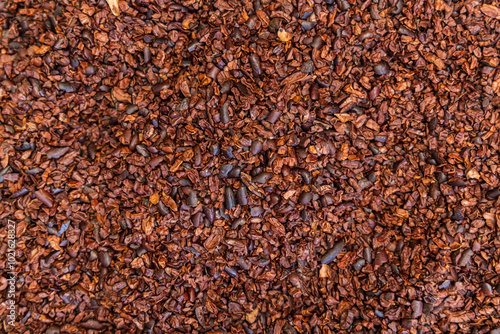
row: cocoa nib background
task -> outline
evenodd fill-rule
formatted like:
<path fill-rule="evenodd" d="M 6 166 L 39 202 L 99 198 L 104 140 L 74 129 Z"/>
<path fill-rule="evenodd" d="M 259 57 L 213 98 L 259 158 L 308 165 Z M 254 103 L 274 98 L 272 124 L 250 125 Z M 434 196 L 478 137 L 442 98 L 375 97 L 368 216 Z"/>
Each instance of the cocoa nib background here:
<path fill-rule="evenodd" d="M 0 319 L 7 317 L 7 218 L 16 222 L 15 327 L 3 320 L 1 332 L 24 333 L 413 333 L 500 333 L 500 183 L 499 179 L 500 77 L 500 3 L 496 1 L 317 0 L 195 1 L 142 0 L 120 1 L 115 17 L 106 1 L 5 0 L 0 2 L 0 269 Z"/>

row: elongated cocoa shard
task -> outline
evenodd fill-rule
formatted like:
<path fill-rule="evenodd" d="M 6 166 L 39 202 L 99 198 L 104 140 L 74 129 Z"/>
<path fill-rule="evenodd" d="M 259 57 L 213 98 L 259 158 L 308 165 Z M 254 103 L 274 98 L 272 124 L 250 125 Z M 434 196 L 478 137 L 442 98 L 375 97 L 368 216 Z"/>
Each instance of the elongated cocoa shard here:
<path fill-rule="evenodd" d="M 233 191 L 230 187 L 226 186 L 224 191 L 225 207 L 228 211 L 229 210 L 235 206 L 236 204 L 235 196 Z"/>
<path fill-rule="evenodd" d="M 474 254 L 472 250 L 470 249 L 466 249 L 462 254 L 459 260 L 458 265 L 459 266 L 464 267 L 462 266 L 466 266 L 470 263 L 471 259 Z"/>
<path fill-rule="evenodd" d="M 498 1 L 338 0 L 89 1 L 15 1 L 0 1 L 1 50 L 0 55 L 0 268 L 19 272 L 11 302 L 17 305 L 15 327 L 2 322 L 3 332 L 28 333 L 132 332 L 151 333 L 490 333 L 498 333 L 500 296 L 498 233 L 499 216 L 500 76 L 500 8 Z M 0 292 L 8 298 L 9 280 L 0 276 Z"/>
<path fill-rule="evenodd" d="M 46 191 L 42 189 L 41 189 L 34 192 L 35 197 L 41 201 L 43 203 L 50 208 L 53 206 L 54 202 L 52 195 L 51 195 Z"/>

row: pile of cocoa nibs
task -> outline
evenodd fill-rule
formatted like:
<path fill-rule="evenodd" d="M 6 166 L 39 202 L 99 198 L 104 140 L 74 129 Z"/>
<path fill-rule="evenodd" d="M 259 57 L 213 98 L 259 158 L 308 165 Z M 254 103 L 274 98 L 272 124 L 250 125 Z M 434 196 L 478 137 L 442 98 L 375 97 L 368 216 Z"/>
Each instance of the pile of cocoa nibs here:
<path fill-rule="evenodd" d="M 112 0 L 5 0 L 0 3 L 0 314 L 2 333 L 210 333 L 214 334 L 461 333 L 500 333 L 500 114 L 500 5 L 499 1 L 399 0 L 121 0 L 115 8 Z"/>

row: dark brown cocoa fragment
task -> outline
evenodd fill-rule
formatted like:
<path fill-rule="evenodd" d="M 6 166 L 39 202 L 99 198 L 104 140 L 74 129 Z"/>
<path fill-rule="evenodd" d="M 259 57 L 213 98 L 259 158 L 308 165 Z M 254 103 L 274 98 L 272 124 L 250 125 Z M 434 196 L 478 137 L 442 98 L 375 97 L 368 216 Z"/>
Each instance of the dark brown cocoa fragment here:
<path fill-rule="evenodd" d="M 212 80 L 216 80 L 217 77 L 220 72 L 220 69 L 218 67 L 214 66 L 208 71 L 207 77 L 211 78 Z"/>
<path fill-rule="evenodd" d="M 459 221 L 463 220 L 465 217 L 464 213 L 459 209 L 454 209 L 451 218 L 452 220 Z"/>
<path fill-rule="evenodd" d="M 0 202 L 0 269 L 10 271 L 14 254 L 18 273 L 13 296 L 5 300 L 16 304 L 15 327 L 2 322 L 3 332 L 24 333 L 136 332 L 141 333 L 493 333 L 499 331 L 498 224 L 500 215 L 499 150 L 500 66 L 499 55 L 500 7 L 496 1 L 468 2 L 402 0 L 354 1 L 348 0 L 146 1 L 0 1 L 1 50 L 0 55 Z M 10 286 L 6 276 L 0 278 L 0 292 L 7 298 Z"/>
<path fill-rule="evenodd" d="M 372 252 L 370 248 L 366 247 L 365 249 L 364 247 L 363 254 L 363 258 L 369 263 L 373 262 L 372 261 Z"/>
<path fill-rule="evenodd" d="M 100 261 L 102 266 L 105 267 L 109 267 L 111 263 L 111 258 L 108 252 L 106 251 L 102 251 L 100 252 L 99 253 L 99 261 Z"/>
<path fill-rule="evenodd" d="M 245 224 L 246 222 L 244 218 L 238 218 L 234 220 L 231 227 L 233 228 L 231 229 L 236 229 L 241 226 Z"/>
<path fill-rule="evenodd" d="M 434 135 L 436 130 L 438 121 L 436 117 L 431 118 L 431 119 L 428 124 L 428 128 L 429 134 Z"/>
<path fill-rule="evenodd" d="M 395 5 L 394 6 L 390 11 L 389 13 L 393 15 L 399 15 L 403 11 L 404 5 L 403 0 L 397 0 Z"/>
<path fill-rule="evenodd" d="M 193 226 L 198 227 L 202 224 L 203 220 L 203 213 L 201 212 L 196 212 L 191 218 L 191 220 L 193 224 Z"/>
<path fill-rule="evenodd" d="M 226 101 L 222 106 L 220 112 L 220 118 L 222 123 L 225 124 L 229 123 L 230 119 L 229 110 L 229 101 Z"/>
<path fill-rule="evenodd" d="M 321 205 L 325 207 L 330 206 L 333 204 L 333 197 L 330 195 L 327 194 L 320 197 L 320 201 Z"/>
<path fill-rule="evenodd" d="M 314 62 L 311 60 L 306 60 L 301 67 L 301 72 L 306 73 L 313 73 L 314 71 Z"/>
<path fill-rule="evenodd" d="M 10 195 L 10 198 L 14 199 L 25 195 L 30 192 L 29 191 L 27 188 L 24 188 Z"/>
<path fill-rule="evenodd" d="M 385 62 L 380 62 L 374 66 L 374 70 L 375 74 L 380 75 L 385 75 L 389 73 L 390 69 L 389 65 Z"/>
<path fill-rule="evenodd" d="M 57 148 L 53 148 L 49 150 L 48 150 L 46 154 L 48 159 L 58 159 L 65 155 L 69 150 L 69 147 L 61 147 Z"/>
<path fill-rule="evenodd" d="M 35 197 L 41 201 L 43 203 L 50 208 L 54 205 L 54 200 L 52 196 L 46 191 L 42 189 L 41 189 L 34 192 Z"/>
<path fill-rule="evenodd" d="M 262 70 L 259 56 L 257 54 L 253 53 L 249 56 L 249 62 L 251 66 L 254 73 L 258 76 L 262 74 Z"/>
<path fill-rule="evenodd" d="M 202 43 L 198 41 L 194 41 L 190 43 L 189 43 L 187 47 L 187 51 L 190 52 L 194 52 L 197 48 L 197 47 L 201 45 Z"/>
<path fill-rule="evenodd" d="M 253 140 L 250 149 L 251 153 L 255 155 L 261 152 L 263 146 L 261 141 L 259 140 Z"/>
<path fill-rule="evenodd" d="M 252 181 L 259 184 L 264 184 L 274 176 L 274 174 L 269 172 L 262 172 L 252 178 Z"/>
<path fill-rule="evenodd" d="M 66 93 L 72 93 L 76 91 L 75 87 L 72 83 L 66 82 L 59 82 L 58 85 L 59 89 L 65 92 Z"/>
<path fill-rule="evenodd" d="M 366 39 L 373 38 L 374 36 L 375 35 L 371 32 L 369 31 L 365 31 L 361 33 L 358 38 L 359 38 L 359 41 L 362 42 Z"/>
<path fill-rule="evenodd" d="M 365 265 L 366 264 L 366 260 L 364 259 L 360 259 L 354 263 L 353 268 L 354 270 L 358 271 L 362 269 Z"/>
<path fill-rule="evenodd" d="M 232 80 L 226 80 L 222 85 L 220 91 L 221 94 L 226 94 L 230 92 L 232 87 L 233 87 L 234 83 Z"/>
<path fill-rule="evenodd" d="M 500 198 L 500 188 L 495 188 L 486 192 L 486 199 L 491 200 L 496 200 L 499 196 Z"/>
<path fill-rule="evenodd" d="M 61 329 L 60 326 L 52 326 L 48 328 L 45 333 L 48 334 L 57 334 L 61 333 Z"/>
<path fill-rule="evenodd" d="M 224 179 L 228 177 L 228 174 L 232 171 L 233 167 L 233 165 L 231 164 L 225 164 L 220 167 L 219 175 L 218 175 L 220 179 Z"/>
<path fill-rule="evenodd" d="M 377 86 L 376 86 L 369 92 L 369 96 L 370 100 L 374 100 L 379 96 L 380 92 L 380 88 Z"/>
<path fill-rule="evenodd" d="M 413 311 L 412 316 L 412 318 L 417 319 L 422 315 L 423 309 L 423 302 L 415 300 L 411 303 L 411 307 Z"/>
<path fill-rule="evenodd" d="M 488 296 L 492 296 L 494 295 L 493 290 L 490 284 L 488 283 L 484 283 L 481 285 L 481 289 L 484 294 L 484 295 Z"/>
<path fill-rule="evenodd" d="M 303 21 L 299 24 L 301 24 L 303 30 L 306 31 L 312 30 L 316 25 L 318 23 L 311 21 Z"/>
<path fill-rule="evenodd" d="M 250 96 L 251 94 L 247 88 L 246 86 L 239 82 L 237 84 L 236 82 L 236 87 L 240 93 L 244 96 Z"/>
<path fill-rule="evenodd" d="M 435 174 L 436 178 L 439 183 L 444 183 L 446 182 L 448 178 L 447 178 L 446 174 L 442 173 L 444 172 L 438 171 Z"/>
<path fill-rule="evenodd" d="M 474 254 L 471 249 L 466 249 L 462 254 L 460 257 L 458 264 L 458 266 L 463 267 L 469 265 L 470 262 Z"/>
<path fill-rule="evenodd" d="M 346 0 L 336 0 L 338 6 L 341 11 L 344 11 L 349 10 L 350 6 L 349 2 Z"/>
<path fill-rule="evenodd" d="M 312 200 L 313 196 L 310 192 L 302 192 L 300 196 L 299 197 L 299 203 L 302 205 L 307 205 Z"/>
<path fill-rule="evenodd" d="M 166 216 L 164 215 L 168 215 L 169 211 L 168 207 L 160 200 L 157 204 L 158 211 L 159 211 L 161 215 Z"/>
<path fill-rule="evenodd" d="M 455 178 L 450 180 L 449 180 L 448 184 L 451 186 L 456 187 L 466 187 L 467 185 L 467 184 L 464 180 Z"/>
<path fill-rule="evenodd" d="M 155 168 L 162 163 L 163 159 L 163 158 L 161 155 L 150 160 L 148 163 L 153 170 Z"/>
<path fill-rule="evenodd" d="M 147 45 L 144 49 L 143 54 L 144 63 L 148 64 L 151 60 L 152 55 L 151 50 Z"/>
<path fill-rule="evenodd" d="M 153 93 L 158 95 L 165 89 L 169 88 L 170 86 L 168 82 L 166 81 L 162 81 L 164 82 L 160 82 L 152 86 L 152 89 Z"/>
<path fill-rule="evenodd" d="M 377 267 L 382 265 L 388 262 L 389 259 L 387 254 L 385 250 L 378 250 L 376 253 L 374 262 L 374 266 Z"/>
<path fill-rule="evenodd" d="M 103 324 L 96 320 L 90 319 L 92 320 L 88 320 L 80 324 L 81 327 L 86 329 L 97 330 L 101 330 L 105 328 L 105 327 Z"/>
<path fill-rule="evenodd" d="M 236 166 L 229 172 L 228 177 L 231 178 L 239 178 L 241 174 L 242 168 L 238 166 Z"/>
<path fill-rule="evenodd" d="M 234 268 L 227 266 L 224 269 L 231 277 L 236 278 L 237 278 L 238 275 L 236 270 Z"/>
<path fill-rule="evenodd" d="M 251 267 L 248 264 L 248 263 L 245 259 L 240 257 L 239 259 L 238 257 L 237 263 L 240 267 L 240 268 L 244 270 L 247 270 Z"/>
<path fill-rule="evenodd" d="M 203 206 L 203 212 L 205 216 L 211 224 L 212 223 L 213 223 L 215 218 L 214 209 L 207 206 Z"/>
<path fill-rule="evenodd" d="M 236 197 L 237 201 L 238 204 L 243 206 L 244 205 L 248 205 L 248 203 L 247 190 L 245 186 L 241 186 L 237 191 Z"/>
<path fill-rule="evenodd" d="M 186 202 L 187 205 L 193 207 L 197 206 L 198 204 L 198 200 L 196 192 L 192 191 L 191 191 L 188 196 Z"/>
<path fill-rule="evenodd" d="M 309 45 L 315 49 L 320 50 L 324 45 L 325 44 L 323 38 L 320 36 L 315 36 L 311 44 Z"/>
<path fill-rule="evenodd" d="M 282 114 L 282 112 L 278 110 L 274 109 L 269 114 L 266 119 L 269 123 L 273 124 L 277 122 Z"/>
<path fill-rule="evenodd" d="M 250 210 L 250 216 L 253 217 L 257 217 L 261 216 L 264 211 L 263 207 L 261 206 L 255 206 L 257 207 L 252 207 Z"/>
<path fill-rule="evenodd" d="M 340 241 L 336 242 L 331 249 L 326 252 L 321 258 L 320 260 L 321 264 L 328 264 L 332 262 L 342 251 L 344 249 L 345 245 L 344 241 Z"/>
<path fill-rule="evenodd" d="M 272 33 L 277 33 L 280 28 L 281 24 L 281 19 L 279 18 L 272 18 L 269 24 L 269 31 Z"/>

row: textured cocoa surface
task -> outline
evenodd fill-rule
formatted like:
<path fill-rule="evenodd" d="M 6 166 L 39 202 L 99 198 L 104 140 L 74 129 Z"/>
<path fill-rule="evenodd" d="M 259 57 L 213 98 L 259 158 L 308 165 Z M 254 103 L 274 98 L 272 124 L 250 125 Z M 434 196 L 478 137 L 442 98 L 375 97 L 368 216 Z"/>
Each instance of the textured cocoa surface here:
<path fill-rule="evenodd" d="M 5 1 L 0 2 L 1 43 L 0 48 L 0 271 L 6 272 L 7 218 L 16 222 L 16 327 L 2 323 L 2 331 L 28 333 L 500 333 L 500 217 L 499 144 L 500 72 L 499 68 L 500 4 L 495 1 L 354 0 L 158 1 L 136 0 L 119 2 L 118 17 L 112 14 L 106 1 Z M 6 319 L 7 276 L 0 278 L 0 318 Z"/>

